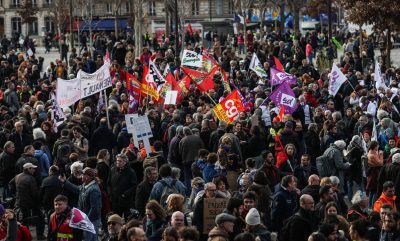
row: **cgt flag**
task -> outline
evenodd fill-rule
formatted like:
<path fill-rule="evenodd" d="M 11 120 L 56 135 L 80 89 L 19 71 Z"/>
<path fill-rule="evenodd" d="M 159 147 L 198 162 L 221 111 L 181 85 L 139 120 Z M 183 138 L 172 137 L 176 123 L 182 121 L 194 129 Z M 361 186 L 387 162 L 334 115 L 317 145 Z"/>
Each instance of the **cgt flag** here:
<path fill-rule="evenodd" d="M 229 95 L 213 108 L 213 111 L 218 119 L 221 121 L 224 121 L 229 124 L 232 123 L 239 113 L 245 109 L 242 102 L 240 93 L 239 93 L 237 89 L 233 90 Z"/>
<path fill-rule="evenodd" d="M 297 108 L 298 104 L 296 100 L 294 92 L 293 92 L 288 83 L 284 82 L 276 88 L 270 96 L 269 98 L 274 102 L 276 106 L 280 108 L 282 104 L 283 106 L 284 104 L 284 109 L 286 114 L 292 114 Z"/>
<path fill-rule="evenodd" d="M 80 210 L 76 208 L 73 208 L 71 218 L 69 224 L 70 227 L 79 229 L 90 232 L 94 234 L 96 234 L 96 232 L 93 224 L 89 219 L 85 213 Z"/>

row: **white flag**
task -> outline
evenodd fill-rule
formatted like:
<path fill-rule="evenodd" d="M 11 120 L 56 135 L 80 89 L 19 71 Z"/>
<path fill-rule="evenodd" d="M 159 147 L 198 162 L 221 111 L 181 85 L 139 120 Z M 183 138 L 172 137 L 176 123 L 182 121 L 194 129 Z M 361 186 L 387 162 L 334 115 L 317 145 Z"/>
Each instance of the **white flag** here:
<path fill-rule="evenodd" d="M 256 54 L 254 52 L 249 66 L 249 68 L 252 70 L 261 78 L 263 78 L 267 77 L 267 74 L 263 66 L 260 62 Z"/>
<path fill-rule="evenodd" d="M 158 93 L 162 88 L 166 82 L 165 78 L 163 76 L 160 72 L 157 67 L 151 59 L 149 61 L 149 70 L 147 78 L 148 78 L 149 83 L 154 82 L 157 88 Z"/>
<path fill-rule="evenodd" d="M 385 83 L 383 77 L 382 79 L 382 75 L 380 65 L 378 61 L 376 59 L 375 63 L 374 76 L 375 86 L 377 90 L 379 87 L 383 87 L 385 90 L 388 89 L 388 88 Z"/>
<path fill-rule="evenodd" d="M 57 133 L 58 129 L 57 129 L 65 120 L 65 116 L 62 110 L 58 104 L 56 100 L 56 98 L 54 94 L 53 93 L 51 97 L 52 103 L 52 110 L 51 115 L 53 123 L 53 128 L 56 133 Z"/>
<path fill-rule="evenodd" d="M 337 66 L 334 62 L 330 75 L 329 86 L 329 94 L 335 96 L 343 83 L 348 79 L 346 77 Z"/>
<path fill-rule="evenodd" d="M 93 224 L 89 219 L 85 213 L 80 210 L 76 208 L 73 208 L 72 211 L 72 215 L 69 224 L 70 227 L 79 229 L 90 232 L 94 234 L 96 234 L 96 232 Z"/>

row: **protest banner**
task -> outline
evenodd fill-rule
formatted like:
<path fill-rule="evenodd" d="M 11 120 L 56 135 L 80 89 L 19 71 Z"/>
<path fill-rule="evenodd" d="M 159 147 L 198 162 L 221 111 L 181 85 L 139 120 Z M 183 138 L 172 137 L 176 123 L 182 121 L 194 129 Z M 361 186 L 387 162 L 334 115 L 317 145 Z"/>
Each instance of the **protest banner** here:
<path fill-rule="evenodd" d="M 217 215 L 223 212 L 223 211 L 226 207 L 229 199 L 221 198 L 204 198 L 204 204 L 203 202 L 204 207 L 203 212 L 203 234 L 208 234 L 210 231 L 215 225 L 215 219 Z"/>
<path fill-rule="evenodd" d="M 184 50 L 182 57 L 181 65 L 183 66 L 198 67 L 202 67 L 203 65 L 202 59 L 202 55 L 196 53 L 196 52 L 188 50 Z"/>
<path fill-rule="evenodd" d="M 285 110 L 285 114 L 292 114 L 297 108 L 298 104 L 296 100 L 295 95 L 293 91 L 287 82 L 284 82 L 278 86 L 269 97 L 275 104 L 278 107 L 282 106 L 280 105 L 285 105 L 284 112 Z"/>
<path fill-rule="evenodd" d="M 143 141 L 146 151 L 146 152 L 148 156 L 151 152 L 149 138 L 153 137 L 153 136 L 149 121 L 147 116 L 140 116 L 137 114 L 127 114 L 129 115 L 125 115 L 125 119 L 127 127 L 128 133 L 131 133 L 134 140 L 134 145 L 138 147 L 139 145 L 138 146 L 139 141 Z"/>
<path fill-rule="evenodd" d="M 286 82 L 289 84 L 296 84 L 297 82 L 297 78 L 294 76 L 284 72 L 280 71 L 273 67 L 270 68 L 271 84 L 272 86 L 275 85 L 281 84 L 282 82 Z"/>
<path fill-rule="evenodd" d="M 224 121 L 229 124 L 233 122 L 236 117 L 239 113 L 240 112 L 244 110 L 244 107 L 239 93 L 237 89 L 232 92 L 229 95 L 213 108 L 213 110 L 216 116 L 219 120 Z"/>
<path fill-rule="evenodd" d="M 86 214 L 80 210 L 74 207 L 72 210 L 72 213 L 71 218 L 69 224 L 70 227 L 87 231 L 91 233 L 96 234 L 95 228 L 92 222 L 91 222 Z"/>
<path fill-rule="evenodd" d="M 167 91 L 166 94 L 164 102 L 164 105 L 175 105 L 176 103 L 177 98 L 178 94 L 178 91 Z"/>
<path fill-rule="evenodd" d="M 78 78 L 67 80 L 59 78 L 57 79 L 56 92 L 57 92 L 56 99 L 57 104 L 62 108 L 64 108 L 72 105 L 77 101 L 81 99 L 81 84 Z"/>
<path fill-rule="evenodd" d="M 256 54 L 254 52 L 249 66 L 249 69 L 253 70 L 260 78 L 263 78 L 268 77 L 266 72 L 263 66 L 259 60 Z"/>
<path fill-rule="evenodd" d="M 99 92 L 107 88 L 112 86 L 112 82 L 109 69 L 109 64 L 105 63 L 103 66 L 98 69 L 95 73 L 91 74 L 85 72 L 81 70 L 79 71 L 77 75 L 77 79 L 81 82 L 81 98 L 84 98 L 90 96 Z"/>

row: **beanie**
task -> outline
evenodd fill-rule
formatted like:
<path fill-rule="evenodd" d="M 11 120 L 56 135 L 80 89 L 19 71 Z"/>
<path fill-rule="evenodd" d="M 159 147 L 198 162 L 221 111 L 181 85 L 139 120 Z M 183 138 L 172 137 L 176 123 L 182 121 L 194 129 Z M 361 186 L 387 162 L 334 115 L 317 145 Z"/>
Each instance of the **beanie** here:
<path fill-rule="evenodd" d="M 260 217 L 260 215 L 257 209 L 255 208 L 251 208 L 247 214 L 245 218 L 245 220 L 246 224 L 254 226 L 255 225 L 261 224 Z"/>

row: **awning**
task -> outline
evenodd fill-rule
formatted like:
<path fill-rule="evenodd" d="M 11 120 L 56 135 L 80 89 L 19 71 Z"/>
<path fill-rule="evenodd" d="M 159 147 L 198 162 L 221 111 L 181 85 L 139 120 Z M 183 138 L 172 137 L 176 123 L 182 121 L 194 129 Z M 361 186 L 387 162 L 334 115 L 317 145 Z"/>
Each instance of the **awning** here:
<path fill-rule="evenodd" d="M 91 21 L 92 31 L 110 31 L 115 30 L 115 20 L 113 19 L 101 19 L 97 20 L 93 20 Z M 90 21 L 86 20 L 87 21 L 81 21 L 80 26 L 80 30 L 87 31 L 89 31 L 90 25 Z M 118 19 L 119 29 L 126 29 L 127 27 L 127 20 L 125 19 Z"/>

